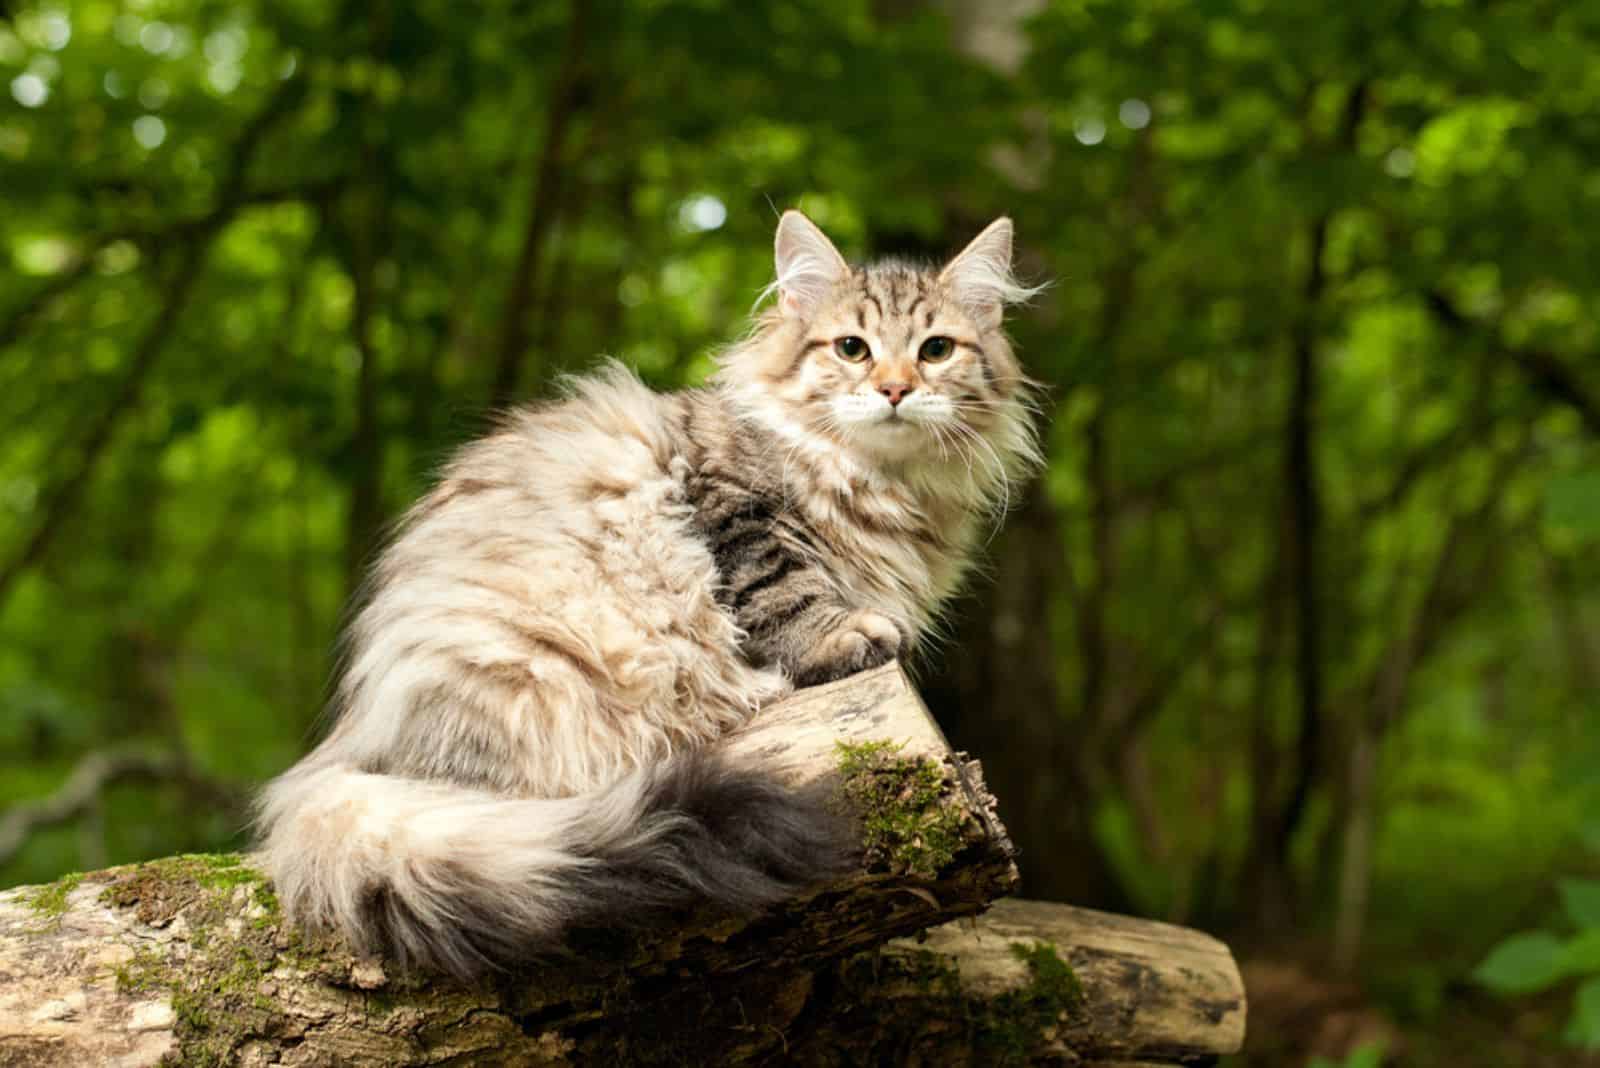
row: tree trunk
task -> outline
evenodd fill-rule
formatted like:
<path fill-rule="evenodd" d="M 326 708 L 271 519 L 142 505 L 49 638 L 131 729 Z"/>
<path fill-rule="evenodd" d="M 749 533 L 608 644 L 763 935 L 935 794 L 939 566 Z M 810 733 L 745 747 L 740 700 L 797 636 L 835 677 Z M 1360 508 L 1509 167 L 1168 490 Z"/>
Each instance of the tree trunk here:
<path fill-rule="evenodd" d="M 845 1064 L 880 1060 L 934 1064 L 1048 1063 L 1077 1058 L 1192 1063 L 1236 1048 L 1242 1036 L 1244 1000 L 1227 948 L 1195 932 L 1054 906 L 1011 904 L 982 921 L 939 927 L 920 945 L 892 940 L 981 910 L 1016 883 L 1010 846 L 974 764 L 951 752 L 897 666 L 893 665 L 781 701 L 723 746 L 780 759 L 795 782 L 826 786 L 857 817 L 863 837 L 863 865 L 855 875 L 758 917 L 693 913 L 640 937 L 595 933 L 575 955 L 468 987 L 351 956 L 341 945 L 287 927 L 267 879 L 237 855 L 170 858 L 0 893 L 0 1065 L 205 1063 L 272 1064 Z"/>

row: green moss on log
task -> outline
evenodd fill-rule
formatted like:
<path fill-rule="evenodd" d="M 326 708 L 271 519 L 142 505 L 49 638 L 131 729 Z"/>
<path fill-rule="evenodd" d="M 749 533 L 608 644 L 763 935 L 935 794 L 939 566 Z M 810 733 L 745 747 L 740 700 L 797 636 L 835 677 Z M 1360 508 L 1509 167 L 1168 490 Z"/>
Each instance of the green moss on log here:
<path fill-rule="evenodd" d="M 188 929 L 188 955 L 180 958 L 141 951 L 115 971 L 118 988 L 127 991 L 164 991 L 169 995 L 177 1023 L 182 1065 L 220 1065 L 233 1062 L 238 1047 L 251 1035 L 270 1033 L 280 1020 L 272 998 L 262 987 L 272 971 L 293 954 L 298 942 L 280 929 L 282 918 L 275 895 L 263 876 L 236 855 L 188 855 L 136 865 L 119 874 L 100 894 L 101 901 L 115 908 L 133 910 L 140 922 L 164 927 L 182 912 Z"/>
<path fill-rule="evenodd" d="M 165 858 L 134 866 L 119 875 L 100 895 L 102 903 L 121 908 L 136 908 L 139 921 L 162 927 L 180 910 L 187 907 L 208 893 L 231 897 L 234 888 L 246 885 L 252 889 L 248 896 L 258 908 L 251 910 L 264 927 L 275 925 L 280 917 L 277 899 L 264 875 L 252 868 L 237 854 L 203 854 Z"/>
<path fill-rule="evenodd" d="M 40 930 L 52 930 L 58 927 L 67 908 L 69 895 L 80 885 L 84 878 L 83 873 L 71 873 L 49 884 L 38 887 L 22 899 L 23 903 L 41 918 Z"/>
<path fill-rule="evenodd" d="M 838 743 L 838 768 L 841 776 L 840 795 L 862 826 L 864 859 L 867 868 L 932 879 L 949 866 L 966 842 L 970 817 L 955 795 L 953 778 L 944 766 L 930 759 L 902 756 L 897 742 L 878 741 L 858 744 Z"/>
<path fill-rule="evenodd" d="M 976 1046 L 987 1053 L 993 1063 L 1005 1065 L 1030 1063 L 1035 1053 L 1052 1038 L 1059 1023 L 1069 1014 L 1081 1008 L 1084 1000 L 1083 988 L 1071 966 L 1064 961 L 1053 944 L 1047 942 L 1015 943 L 1009 945 L 1010 952 L 1028 968 L 1029 980 L 1025 986 L 1001 996 L 974 1014 Z"/>
<path fill-rule="evenodd" d="M 139 947 L 129 961 L 116 967 L 114 973 L 118 992 L 137 994 L 168 989 L 166 978 L 169 968 L 162 957 L 147 948 Z"/>
<path fill-rule="evenodd" d="M 1085 995 L 1076 973 L 1049 942 L 1016 942 L 1008 949 L 1026 967 L 1026 979 L 1005 993 L 978 993 L 967 987 L 954 957 L 922 949 L 896 948 L 864 954 L 839 964 L 829 1016 L 834 1025 L 815 1036 L 795 1062 L 828 1065 L 901 1062 L 944 1063 L 957 1050 L 961 1055 L 947 1063 L 984 1067 L 1030 1065 L 1049 1058 L 1061 1025 L 1084 1011 Z M 936 1028 L 926 1025 L 931 1018 L 941 1022 Z"/>

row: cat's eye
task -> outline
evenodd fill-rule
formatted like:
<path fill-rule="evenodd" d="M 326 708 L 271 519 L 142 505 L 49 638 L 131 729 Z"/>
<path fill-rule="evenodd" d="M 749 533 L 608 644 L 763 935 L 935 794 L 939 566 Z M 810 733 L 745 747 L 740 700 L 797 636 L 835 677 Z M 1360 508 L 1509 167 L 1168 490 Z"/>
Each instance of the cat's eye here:
<path fill-rule="evenodd" d="M 922 360 L 933 362 L 941 361 L 947 358 L 954 352 L 955 346 L 952 338 L 941 336 L 935 336 L 926 339 L 921 346 L 919 355 Z"/>
<path fill-rule="evenodd" d="M 851 362 L 860 362 L 870 356 L 870 349 L 865 340 L 857 336 L 847 336 L 836 340 L 834 347 L 837 353 L 844 359 Z"/>

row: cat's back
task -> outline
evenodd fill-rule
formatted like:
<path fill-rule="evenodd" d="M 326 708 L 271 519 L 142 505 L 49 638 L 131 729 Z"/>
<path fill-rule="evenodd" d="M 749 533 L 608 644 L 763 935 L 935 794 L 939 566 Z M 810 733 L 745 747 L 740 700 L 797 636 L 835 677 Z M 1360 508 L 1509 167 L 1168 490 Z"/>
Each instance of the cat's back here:
<path fill-rule="evenodd" d="M 717 600 L 719 578 L 714 558 L 694 528 L 684 448 L 685 395 L 653 393 L 626 370 L 613 366 L 569 383 L 565 398 L 511 412 L 497 431 L 462 448 L 445 467 L 435 488 L 417 504 L 374 567 L 368 597 L 347 632 L 346 668 L 339 686 L 340 724 L 328 741 L 326 759 L 462 780 L 460 767 L 442 773 L 434 764 L 442 731 L 488 761 L 467 777 L 528 796 L 566 796 L 593 789 L 684 744 L 700 744 L 743 720 L 752 706 L 788 688 L 781 676 L 758 670 L 741 659 L 739 628 Z"/>
<path fill-rule="evenodd" d="M 438 489 L 447 491 L 451 482 L 477 483 L 487 482 L 535 496 L 576 491 L 587 497 L 631 490 L 641 479 L 657 477 L 668 470 L 677 448 L 674 423 L 675 397 L 653 392 L 621 364 L 609 363 L 595 373 L 568 379 L 562 397 L 511 410 L 502 420 L 498 431 L 464 447 L 445 468 Z"/>
<path fill-rule="evenodd" d="M 569 379 L 562 397 L 513 409 L 502 416 L 496 430 L 461 447 L 445 464 L 433 489 L 415 504 L 393 549 L 402 551 L 424 533 L 445 536 L 455 531 L 478 544 L 497 535 L 525 540 L 544 530 L 569 532 L 606 501 L 629 496 L 670 477 L 677 448 L 674 418 L 677 403 L 672 396 L 653 392 L 625 368 L 613 363 L 592 374 Z"/>

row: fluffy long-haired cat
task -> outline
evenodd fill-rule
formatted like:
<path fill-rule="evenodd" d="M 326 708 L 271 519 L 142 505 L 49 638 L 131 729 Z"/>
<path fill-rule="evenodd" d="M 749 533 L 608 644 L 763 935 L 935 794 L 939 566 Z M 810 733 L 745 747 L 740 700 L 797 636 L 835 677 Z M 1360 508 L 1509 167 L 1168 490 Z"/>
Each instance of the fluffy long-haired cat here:
<path fill-rule="evenodd" d="M 851 853 L 824 800 L 784 788 L 765 767 L 728 766 L 704 747 L 792 688 L 839 678 L 912 651 L 969 566 L 976 540 L 1014 482 L 1038 460 L 1026 380 L 1001 329 L 1004 307 L 1031 294 L 1011 273 L 1012 224 L 1000 218 L 941 270 L 888 262 L 852 267 L 809 219 L 791 210 L 776 231 L 776 303 L 724 357 L 710 386 L 658 395 L 617 365 L 573 382 L 564 400 L 516 411 L 497 432 L 460 450 L 375 564 L 365 602 L 349 626 L 331 733 L 265 791 L 258 808 L 265 860 L 288 914 L 308 927 L 341 932 L 355 948 L 469 976 L 560 947 L 571 928 L 616 925 L 703 900 L 742 911 L 765 907 L 841 869 Z"/>

